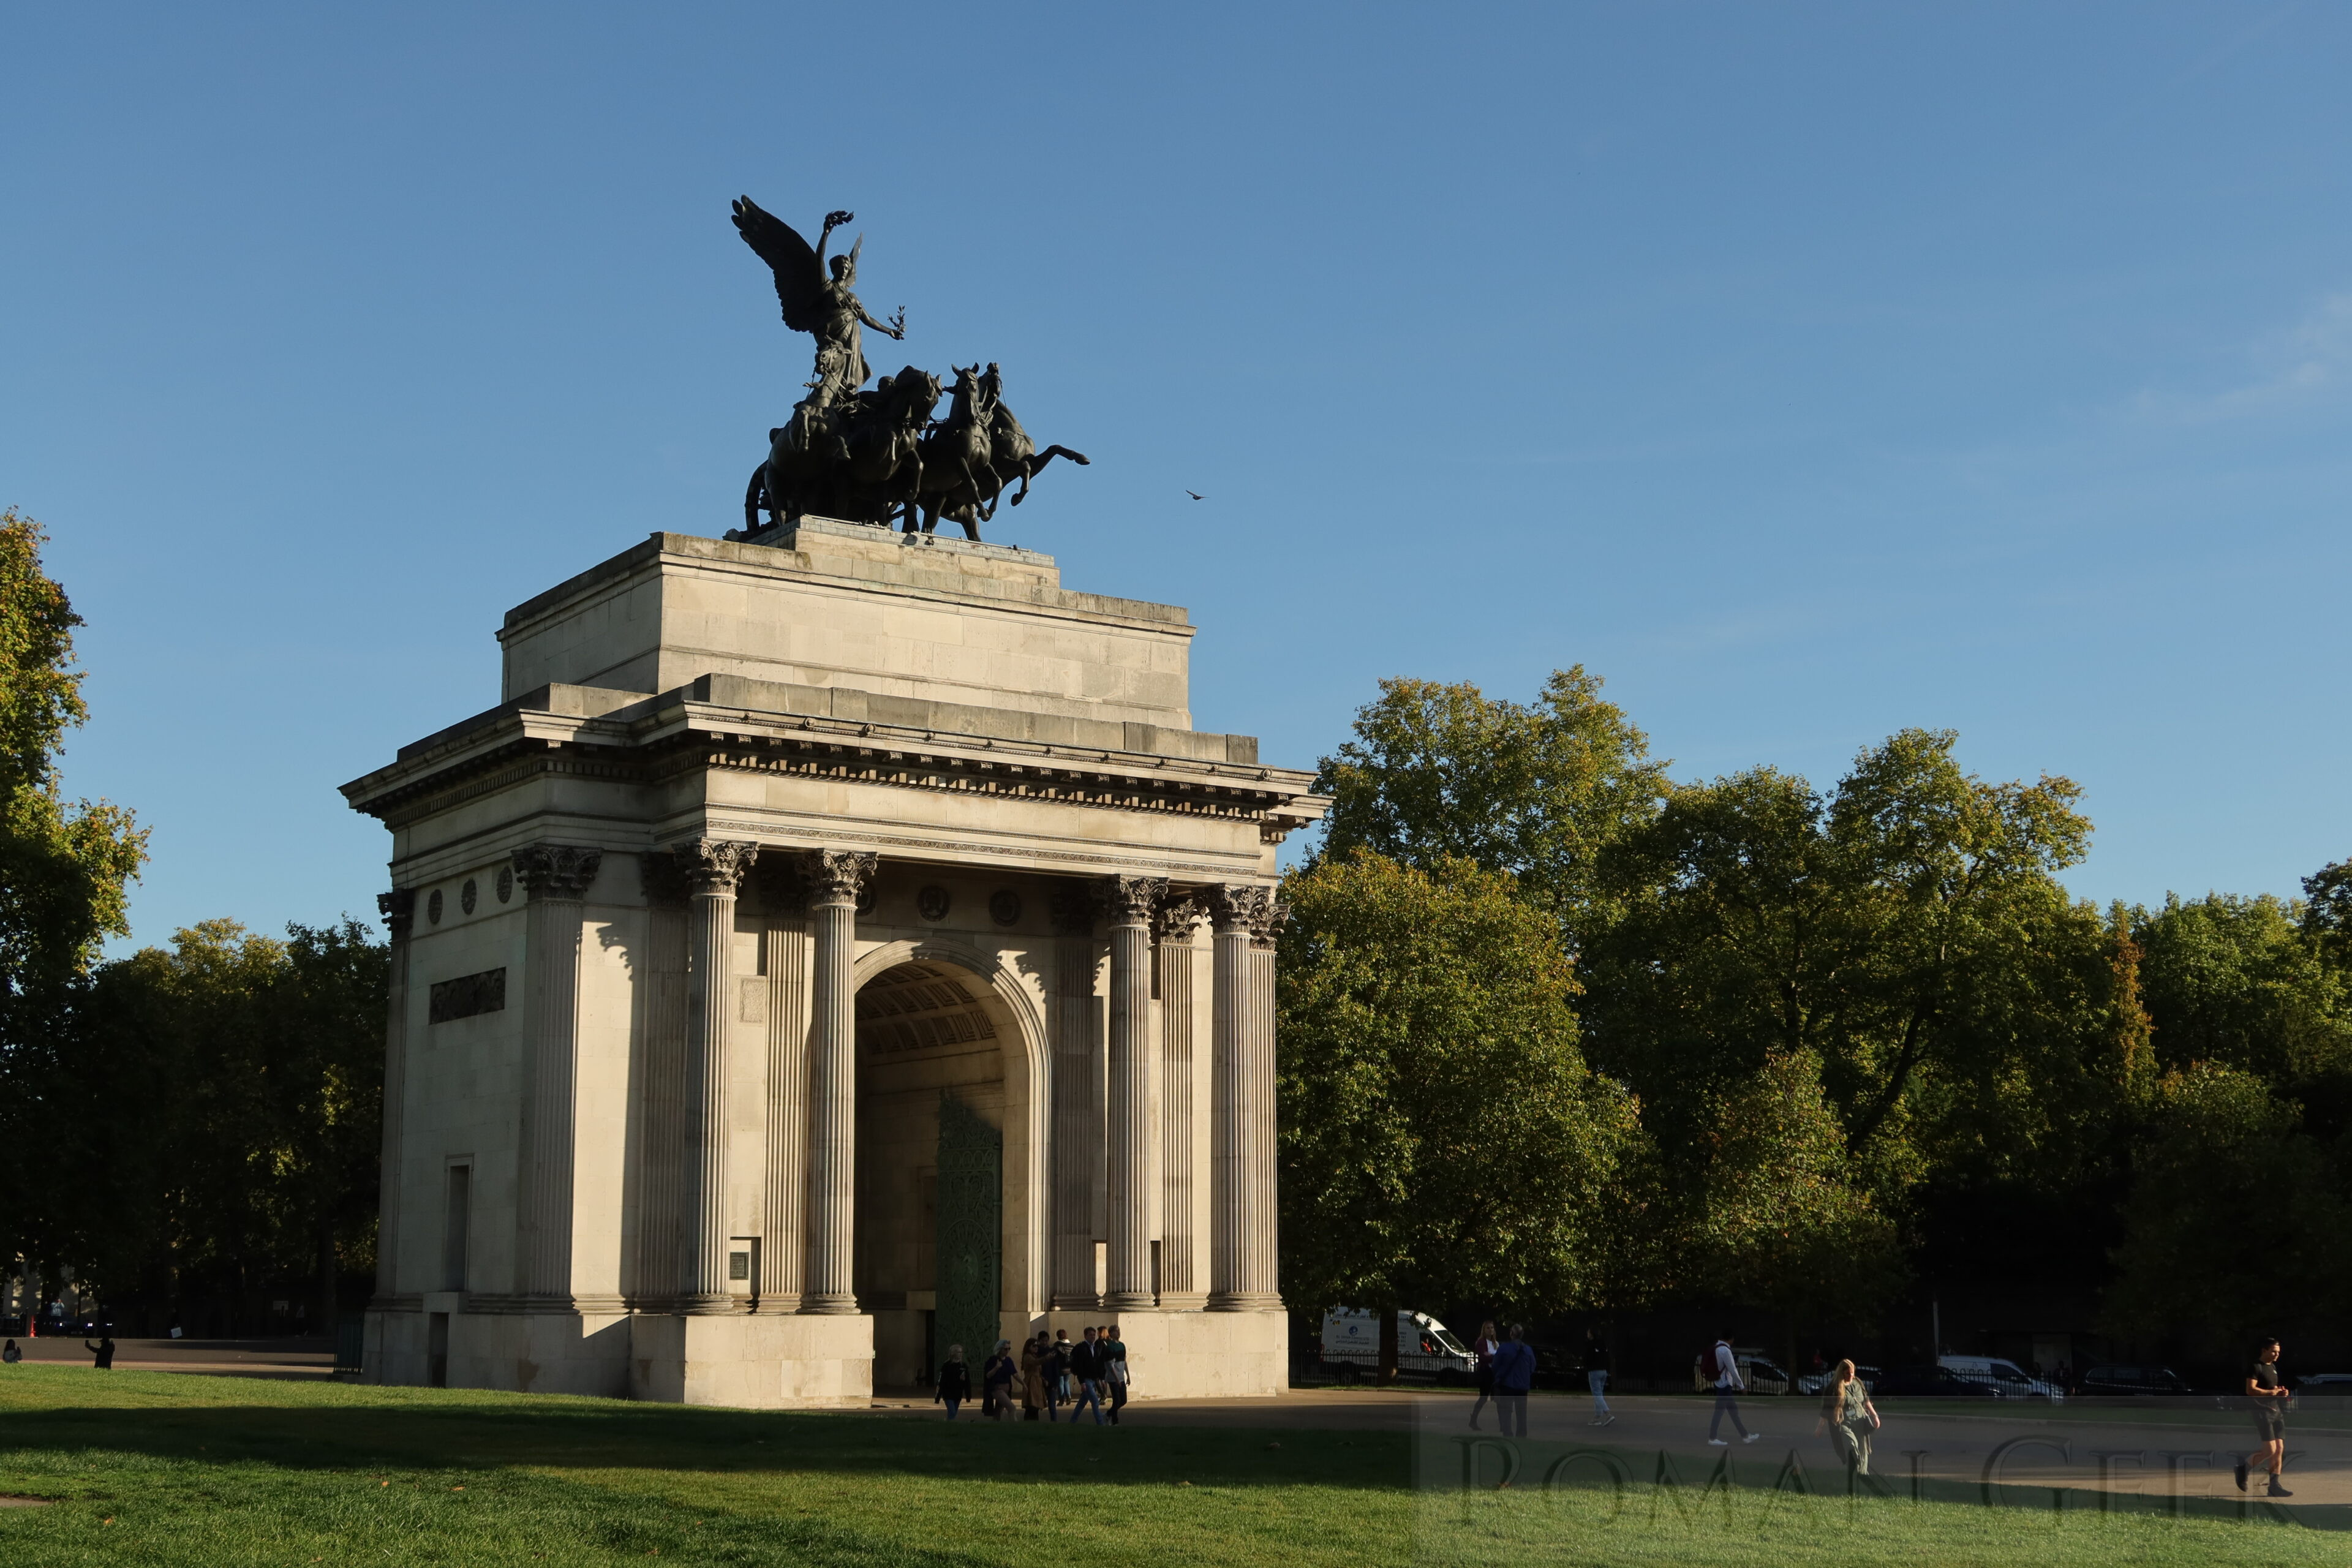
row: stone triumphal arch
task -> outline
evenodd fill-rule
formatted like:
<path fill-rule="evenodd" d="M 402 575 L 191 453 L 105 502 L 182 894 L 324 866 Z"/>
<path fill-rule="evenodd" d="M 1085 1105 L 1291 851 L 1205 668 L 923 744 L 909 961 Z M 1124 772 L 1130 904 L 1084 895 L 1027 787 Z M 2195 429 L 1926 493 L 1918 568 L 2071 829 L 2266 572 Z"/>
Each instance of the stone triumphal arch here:
<path fill-rule="evenodd" d="M 562 1391 L 751 1405 L 847 1404 L 923 1377 L 953 1342 L 977 1364 L 992 1339 L 1118 1318 L 1142 1397 L 1273 1391 L 1286 1380 L 1275 1232 L 1272 977 L 1276 845 L 1324 810 L 1307 773 L 1261 764 L 1254 739 L 1192 728 L 1183 610 L 1065 590 L 1048 556 L 809 518 L 741 543 L 661 533 L 509 612 L 500 704 L 408 746 L 344 794 L 394 830 L 393 961 L 378 1292 L 368 1317 L 368 1375 L 386 1382 Z"/>

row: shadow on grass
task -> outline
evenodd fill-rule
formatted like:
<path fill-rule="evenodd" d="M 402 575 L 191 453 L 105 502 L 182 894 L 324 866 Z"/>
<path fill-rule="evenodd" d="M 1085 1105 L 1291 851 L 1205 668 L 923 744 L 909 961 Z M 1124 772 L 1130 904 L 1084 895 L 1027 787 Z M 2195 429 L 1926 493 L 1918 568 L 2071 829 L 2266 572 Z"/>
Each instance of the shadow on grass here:
<path fill-rule="evenodd" d="M 826 1472 L 1097 1485 L 1297 1486 L 1401 1490 L 1412 1485 L 1410 1440 L 1404 1434 L 1150 1426 L 1148 1413 L 1118 1427 L 976 1420 L 969 1407 L 961 1421 L 862 1413 L 752 1412 L 558 1396 L 475 1392 L 286 1385 L 283 1398 L 255 1400 L 250 1383 L 166 1373 L 110 1373 L 101 1393 L 84 1374 L 9 1383 L 0 1393 L 0 1450 L 58 1454 L 104 1450 L 201 1463 L 257 1463 L 293 1469 L 505 1468 L 625 1468 L 716 1473 Z"/>

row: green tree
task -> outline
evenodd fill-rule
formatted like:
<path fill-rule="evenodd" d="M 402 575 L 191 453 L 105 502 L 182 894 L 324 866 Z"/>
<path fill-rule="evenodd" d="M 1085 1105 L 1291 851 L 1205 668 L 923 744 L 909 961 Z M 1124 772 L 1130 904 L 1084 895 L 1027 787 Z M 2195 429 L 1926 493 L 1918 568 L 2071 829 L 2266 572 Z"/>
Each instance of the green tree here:
<path fill-rule="evenodd" d="M 1395 1308 L 1475 1295 L 1542 1312 L 1590 1297 L 1606 1260 L 1611 1185 L 1639 1135 L 1636 1104 L 1622 1087 L 1588 1070 L 1578 1045 L 1576 979 L 1553 916 L 1519 900 L 1511 878 L 1443 856 L 1423 869 L 1360 849 L 1328 855 L 1284 883 L 1289 913 L 1277 989 L 1285 1292 L 1299 1306 L 1361 1305 L 1381 1314 L 1383 1374 L 1392 1372 Z"/>
<path fill-rule="evenodd" d="M 1988 1077 L 2003 1051 L 2032 1050 L 2048 1005 L 2021 1006 L 2013 982 L 2036 969 L 2035 947 L 2071 929 L 2077 957 L 2093 973 L 2106 969 L 2096 918 L 2075 910 L 2052 874 L 2080 858 L 2090 831 L 2069 780 L 1991 784 L 1962 771 L 1952 756 L 1953 734 L 1911 730 L 1860 754 L 1852 771 L 1825 796 L 1797 777 L 1766 768 L 1673 791 L 1654 822 L 1620 841 L 1607 864 L 1625 912 L 1586 953 L 1587 1012 L 1596 1062 L 1624 1075 L 1667 1120 L 1653 1129 L 1680 1143 L 1702 1135 L 1702 1111 L 1774 1058 L 1814 1057 L 1853 1153 L 1895 1181 L 1916 1173 L 1910 1131 L 1926 1089 Z"/>
<path fill-rule="evenodd" d="M 65 732 L 87 720 L 80 671 L 75 668 L 72 629 L 81 624 L 61 586 L 45 574 L 40 554 L 47 536 L 36 522 L 11 509 L 0 512 L 0 1142 L 14 1153 L 0 1164 L 0 1254 L 21 1253 L 37 1260 L 69 1261 L 69 1237 L 58 1222 L 49 1163 L 38 1156 L 55 1146 L 58 1129 L 46 1091 L 56 1077 L 73 988 L 87 973 L 105 936 L 126 934 L 126 888 L 143 861 L 145 837 L 126 811 L 103 802 L 65 800 L 56 767 Z"/>
<path fill-rule="evenodd" d="M 1667 788 L 1664 763 L 1649 760 L 1646 736 L 1600 695 L 1601 681 L 1579 667 L 1553 673 L 1533 704 L 1486 698 L 1475 685 L 1383 679 L 1380 700 L 1358 711 L 1352 739 L 1321 762 L 1317 787 L 1334 797 L 1322 849 L 1336 856 L 1361 848 L 1423 869 L 1451 857 L 1513 875 L 1523 897 L 1554 910 L 1575 940 L 1606 910 L 1597 868 L 1604 848 L 1654 816 Z"/>
<path fill-rule="evenodd" d="M 315 1327 L 332 1324 L 339 1279 L 373 1265 L 386 949 L 353 921 L 322 929 L 291 925 L 285 942 L 252 934 L 232 921 L 211 921 L 176 933 L 172 949 L 145 949 L 100 971 L 78 1011 L 74 1068 L 54 1096 L 91 1179 L 75 1194 L 80 1258 L 109 1296 L 175 1305 L 208 1300 L 249 1323 L 257 1297 L 312 1284 Z"/>
<path fill-rule="evenodd" d="M 1774 1053 L 1756 1074 L 1717 1102 L 1707 1142 L 1700 1212 L 1683 1249 L 1691 1261 L 1688 1283 L 1699 1295 L 1769 1309 L 1779 1316 L 1790 1337 L 1791 1365 L 1798 1323 L 1825 1320 L 1864 1326 L 1905 1279 L 1897 1226 L 1875 1203 L 1847 1148 L 1843 1129 L 1822 1089 L 1819 1060 L 1809 1053 Z"/>
<path fill-rule="evenodd" d="M 2207 1062 L 2166 1076 L 2148 1131 L 2138 1148 L 2126 1215 L 2126 1238 L 2114 1256 L 2120 1273 L 2105 1300 L 2110 1323 L 2119 1332 L 2167 1340 L 2195 1356 L 2232 1361 L 2255 1333 L 2270 1332 L 2343 1349 L 2342 1315 L 2352 1304 L 2352 1281 L 2342 1238 L 2352 1221 L 2344 1176 L 2317 1141 L 2300 1130 L 2298 1113 L 2256 1075 L 2227 1063 Z"/>
<path fill-rule="evenodd" d="M 2328 963 L 2323 945 L 2325 929 L 2310 913 L 2268 895 L 2252 897 L 2212 894 L 2190 901 L 2169 895 L 2160 910 L 2138 912 L 2136 935 L 2146 954 L 2144 982 L 2158 1056 L 2166 1067 L 2178 1069 L 2206 1061 L 2227 1063 L 2255 1074 L 2293 1096 L 2352 1075 L 2352 975 Z"/>

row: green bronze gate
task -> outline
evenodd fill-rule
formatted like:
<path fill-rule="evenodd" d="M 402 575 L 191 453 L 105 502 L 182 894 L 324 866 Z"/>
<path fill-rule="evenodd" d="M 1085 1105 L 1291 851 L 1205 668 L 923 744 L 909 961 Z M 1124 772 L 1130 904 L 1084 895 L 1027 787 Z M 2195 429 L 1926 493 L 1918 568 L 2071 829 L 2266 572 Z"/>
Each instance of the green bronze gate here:
<path fill-rule="evenodd" d="M 977 1391 L 981 1369 L 1000 1334 L 1002 1135 L 962 1102 L 944 1091 L 940 1101 L 937 1188 L 935 1357 L 943 1363 L 949 1344 L 961 1344 Z"/>

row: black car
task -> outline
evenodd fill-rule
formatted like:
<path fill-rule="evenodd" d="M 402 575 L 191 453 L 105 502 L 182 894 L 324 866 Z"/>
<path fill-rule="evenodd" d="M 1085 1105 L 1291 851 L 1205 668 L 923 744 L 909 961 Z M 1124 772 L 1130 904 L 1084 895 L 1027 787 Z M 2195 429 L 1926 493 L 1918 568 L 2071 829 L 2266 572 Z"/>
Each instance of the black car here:
<path fill-rule="evenodd" d="M 1873 1396 L 1936 1396 L 1997 1397 L 2000 1390 L 1989 1381 L 1968 1377 L 1943 1366 L 1930 1364 L 1892 1369 L 1879 1375 L 1872 1388 Z"/>
<path fill-rule="evenodd" d="M 2164 1395 L 2185 1395 L 2194 1392 L 2189 1384 L 2168 1367 L 2143 1365 L 2122 1365 L 2118 1366 L 2094 1366 L 2084 1371 L 2079 1381 L 2079 1392 L 2088 1395 L 2159 1396 Z"/>

